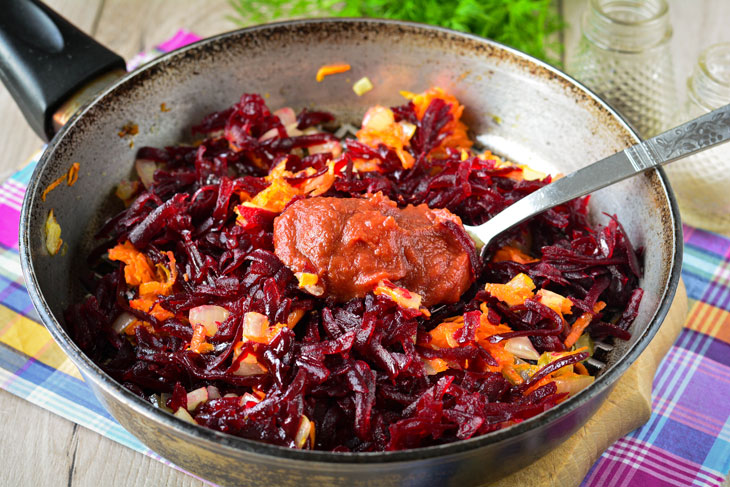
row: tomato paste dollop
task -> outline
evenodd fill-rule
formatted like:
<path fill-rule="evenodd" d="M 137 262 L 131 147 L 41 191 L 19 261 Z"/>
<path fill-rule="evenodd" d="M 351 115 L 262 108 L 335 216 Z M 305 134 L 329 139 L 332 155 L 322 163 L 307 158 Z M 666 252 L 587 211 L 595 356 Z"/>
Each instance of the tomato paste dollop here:
<path fill-rule="evenodd" d="M 274 222 L 274 243 L 276 256 L 294 272 L 316 273 L 325 293 L 340 302 L 363 296 L 374 289 L 382 279 L 421 295 L 423 306 L 457 302 L 474 280 L 475 273 L 470 260 L 473 244 L 468 238 L 455 238 L 455 227 L 463 232 L 460 218 L 445 209 L 431 209 L 424 204 L 399 208 L 395 202 L 379 193 L 361 198 L 316 197 L 299 200 L 289 206 Z"/>

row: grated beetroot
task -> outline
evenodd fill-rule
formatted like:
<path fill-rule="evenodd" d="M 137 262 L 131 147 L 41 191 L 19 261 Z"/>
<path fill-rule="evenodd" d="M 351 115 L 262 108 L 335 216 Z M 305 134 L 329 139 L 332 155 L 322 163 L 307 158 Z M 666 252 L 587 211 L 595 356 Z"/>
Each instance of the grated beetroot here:
<path fill-rule="evenodd" d="M 301 149 L 337 141 L 331 134 L 318 132 L 292 136 L 259 96 L 246 94 L 234 107 L 206 116 L 192 131 L 206 137 L 198 147 L 140 148 L 137 157 L 157 163 L 153 184 L 136 196 L 128 208 L 106 222 L 97 236 L 105 242 L 89 259 L 96 272 L 88 284 L 90 296 L 65 311 L 68 332 L 89 357 L 132 392 L 172 410 L 187 406 L 186 393 L 204 386 L 215 386 L 223 397 L 207 400 L 190 412 L 198 424 L 231 434 L 279 445 L 336 451 L 380 451 L 422 447 L 461 440 L 509 426 L 547 410 L 566 398 L 552 382 L 539 382 L 550 374 L 587 358 L 582 351 L 556 359 L 518 385 L 490 369 L 500 362 L 476 338 L 483 302 L 489 307 L 485 315 L 490 325 L 508 324 L 513 331 L 491 335 L 491 343 L 527 336 L 538 352 L 562 352 L 568 325 L 560 314 L 533 297 L 511 308 L 483 290 L 485 283 L 504 283 L 523 272 L 539 287 L 569 297 L 578 314 L 592 311 L 599 300 L 607 304 L 587 328 L 595 337 L 627 339 L 641 299 L 639 257 L 615 216 L 603 227 L 592 226 L 587 217 L 587 197 L 556 207 L 503 235 L 483 262 L 472 249 L 471 264 L 478 279 L 460 303 L 433 310 L 429 319 L 420 310 L 401 307 L 387 296 L 373 294 L 341 304 L 303 292 L 296 277 L 273 254 L 272 227 L 276 212 L 240 204 L 243 193 L 249 200 L 274 184 L 265 176 L 282 160 L 292 174 L 286 181 L 295 189 L 327 175 L 333 160 L 336 177 L 325 196 L 356 197 L 380 191 L 400 205 L 425 203 L 432 208 L 446 208 L 470 224 L 480 224 L 517 200 L 550 182 L 550 177 L 530 181 L 508 177 L 515 170 L 490 159 L 447 148 L 439 159 L 428 155 L 448 135 L 443 129 L 452 118 L 451 105 L 440 99 L 432 100 L 419 121 L 413 102 L 393 109 L 395 120 L 417 125 L 409 150 L 416 162 L 406 170 L 394 150 L 384 145 L 375 148 L 354 140 L 343 141 L 345 153 L 336 159 L 330 151 L 307 155 Z M 170 292 L 156 300 L 163 313 L 131 307 L 136 292 L 127 285 L 123 268 L 97 257 L 108 249 L 127 240 L 156 267 L 168 265 L 164 252 L 173 252 L 178 276 Z M 190 309 L 203 305 L 218 305 L 231 312 L 208 340 L 212 350 L 204 354 L 191 350 L 194 331 L 187 319 Z M 267 343 L 242 340 L 245 314 L 260 313 L 272 324 L 300 320 L 293 329 L 285 326 Z M 463 314 L 464 326 L 454 336 L 460 347 L 434 349 L 430 332 L 447 317 Z M 492 260 L 493 251 L 510 241 L 541 259 L 530 263 Z M 300 130 L 334 120 L 329 113 L 302 111 L 296 119 Z M 111 326 L 123 312 L 146 324 L 120 336 Z M 266 373 L 237 375 L 240 357 L 253 356 Z M 316 434 L 301 445 L 296 442 L 303 415 L 313 422 Z M 430 375 L 423 361 L 439 359 L 455 365 Z M 378 171 L 355 171 L 357 160 L 377 162 Z M 454 237 L 470 248 L 465 232 L 455 224 Z M 278 135 L 261 140 L 272 129 Z"/>

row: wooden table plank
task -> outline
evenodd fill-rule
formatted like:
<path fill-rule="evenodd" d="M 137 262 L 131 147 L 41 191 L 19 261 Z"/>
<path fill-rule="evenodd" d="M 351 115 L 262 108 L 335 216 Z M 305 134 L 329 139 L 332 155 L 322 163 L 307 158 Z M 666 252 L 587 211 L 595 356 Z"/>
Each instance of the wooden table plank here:
<path fill-rule="evenodd" d="M 3 390 L 0 390 L 0 429 L 2 435 L 2 455 L 0 455 L 0 485 L 35 486 L 49 486 L 65 484 L 73 463 L 75 437 L 78 426 Z"/>
<path fill-rule="evenodd" d="M 181 487 L 198 487 L 206 484 L 184 473 L 145 455 L 141 454 L 96 433 L 81 427 L 77 427 L 76 443 L 73 447 L 75 454 L 73 477 L 69 477 L 69 486 L 99 486 L 103 480 L 104 485 L 117 486 L 123 485 L 145 487 L 155 487 L 165 485 Z"/>
<path fill-rule="evenodd" d="M 114 0 L 105 2 L 94 38 L 111 48 L 127 60 L 140 52 L 148 50 L 170 38 L 180 29 L 191 31 L 202 37 L 207 37 L 235 29 L 237 25 L 226 18 L 233 12 L 227 0 L 210 0 L 205 2 L 189 0 L 167 0 L 143 1 Z"/>

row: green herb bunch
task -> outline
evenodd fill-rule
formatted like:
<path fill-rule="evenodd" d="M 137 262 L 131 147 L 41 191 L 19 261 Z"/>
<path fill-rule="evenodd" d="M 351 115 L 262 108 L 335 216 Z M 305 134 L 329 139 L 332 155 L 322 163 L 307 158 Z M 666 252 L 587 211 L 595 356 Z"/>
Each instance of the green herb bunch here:
<path fill-rule="evenodd" d="M 242 25 L 254 24 L 287 18 L 318 17 L 363 17 L 384 18 L 420 22 L 468 32 L 500 42 L 552 63 L 559 63 L 553 56 L 562 52 L 562 45 L 554 34 L 562 29 L 563 23 L 557 10 L 550 0 L 410 0 L 400 1 L 378 0 L 229 0 L 238 15 L 233 20 Z"/>

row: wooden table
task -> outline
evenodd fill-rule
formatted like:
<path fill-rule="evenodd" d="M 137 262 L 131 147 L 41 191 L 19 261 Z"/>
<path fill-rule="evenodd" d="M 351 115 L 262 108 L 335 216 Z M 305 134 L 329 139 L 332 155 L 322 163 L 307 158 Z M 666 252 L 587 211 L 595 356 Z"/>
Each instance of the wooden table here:
<path fill-rule="evenodd" d="M 5 392 L 0 391 L 0 485 L 92 486 L 112 485 L 158 486 L 162 485 L 195 486 L 206 484 Z M 181 27 L 208 37 L 237 27 L 227 16 L 233 12 L 227 0 L 192 1 L 187 0 L 45 0 L 55 9 L 80 28 L 127 59 L 168 39 Z M 730 32 L 725 27 L 730 15 L 730 3 L 726 0 L 669 0 L 674 34 L 672 43 L 680 101 L 685 99 L 685 82 L 701 50 L 712 43 L 730 40 Z M 25 163 L 41 144 L 40 139 L 30 130 L 6 90 L 0 86 L 0 180 Z M 570 25 L 564 36 L 568 51 L 576 45 L 579 35 L 580 15 L 586 0 L 562 0 L 559 6 Z"/>

